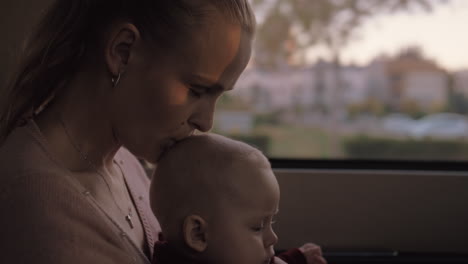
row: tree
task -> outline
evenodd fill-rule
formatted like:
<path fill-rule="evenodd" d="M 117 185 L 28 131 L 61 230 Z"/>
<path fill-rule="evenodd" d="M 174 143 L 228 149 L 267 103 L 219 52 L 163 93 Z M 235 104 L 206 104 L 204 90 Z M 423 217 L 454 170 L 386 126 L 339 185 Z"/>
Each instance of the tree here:
<path fill-rule="evenodd" d="M 335 86 L 331 90 L 337 103 L 330 113 L 338 118 L 346 111 L 342 97 L 345 92 L 343 82 L 340 74 L 341 68 L 340 54 L 344 47 L 355 37 L 357 29 L 369 18 L 378 14 L 421 9 L 429 13 L 437 3 L 445 3 L 450 0 L 252 0 L 253 6 L 266 12 L 263 22 L 259 25 L 255 47 L 255 63 L 259 66 L 265 68 L 276 68 L 291 61 L 291 58 L 305 58 L 305 53 L 313 44 L 325 44 L 332 56 L 332 72 Z"/>
<path fill-rule="evenodd" d="M 266 11 L 264 21 L 259 25 L 256 46 L 256 64 L 265 67 L 276 67 L 283 62 L 288 61 L 292 56 L 301 57 L 310 46 L 318 43 L 325 44 L 331 53 L 334 63 L 340 65 L 340 51 L 353 39 L 358 28 L 369 18 L 378 14 L 421 9 L 430 12 L 436 4 L 449 2 L 449 0 L 251 0 L 254 8 Z"/>

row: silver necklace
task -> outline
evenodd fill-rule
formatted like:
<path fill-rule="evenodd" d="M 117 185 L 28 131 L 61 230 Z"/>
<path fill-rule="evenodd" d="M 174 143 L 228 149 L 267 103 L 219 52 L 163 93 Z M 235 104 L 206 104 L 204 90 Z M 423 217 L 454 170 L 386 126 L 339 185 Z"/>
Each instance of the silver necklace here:
<path fill-rule="evenodd" d="M 86 154 L 76 145 L 75 144 L 71 137 L 65 124 L 61 116 L 59 116 L 59 120 L 67 136 L 69 141 L 71 144 L 79 154 L 81 159 L 88 163 L 89 166 L 93 169 L 95 173 L 99 175 L 106 185 L 114 203 L 116 206 L 125 216 L 125 219 L 131 229 L 133 229 L 134 225 L 132 219 L 133 215 L 131 206 L 129 206 L 128 211 L 129 212 L 125 215 L 124 210 L 121 209 L 121 208 L 116 201 L 116 200 L 109 183 L 108 183 L 103 174 L 99 172 L 98 168 L 91 162 Z M 123 175 L 123 170 L 122 173 Z"/>

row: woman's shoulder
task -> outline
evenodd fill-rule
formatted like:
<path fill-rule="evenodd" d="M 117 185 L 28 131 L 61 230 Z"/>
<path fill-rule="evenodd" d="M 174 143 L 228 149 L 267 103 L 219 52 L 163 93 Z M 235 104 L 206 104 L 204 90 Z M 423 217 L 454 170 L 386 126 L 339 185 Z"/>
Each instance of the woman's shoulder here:
<path fill-rule="evenodd" d="M 72 197 L 78 195 L 74 184 L 66 177 L 67 171 L 57 163 L 49 153 L 40 138 L 36 136 L 30 128 L 23 126 L 15 129 L 0 148 L 0 207 L 6 206 L 10 201 L 14 203 L 21 201 L 25 202 L 24 207 L 18 206 L 16 210 L 22 210 L 33 209 L 44 210 L 43 206 L 58 206 L 58 202 L 70 199 L 80 200 Z M 43 200 L 54 197 L 46 203 Z"/>
<path fill-rule="evenodd" d="M 0 220 L 1 231 L 0 242 L 4 253 L 0 254 L 0 263 L 130 263 L 135 263 L 134 258 L 139 258 L 135 250 L 131 249 L 116 229 L 89 200 L 89 192 L 83 191 L 69 176 L 68 171 L 55 161 L 54 157 L 50 155 L 41 139 L 27 128 L 21 127 L 14 131 L 0 148 L 0 211 L 4 212 Z M 132 171 L 139 176 L 138 160 L 129 153 L 123 154 L 122 159 L 126 171 Z M 138 183 L 142 183 L 143 174 L 134 180 Z"/>
<path fill-rule="evenodd" d="M 69 202 L 69 200 L 75 200 L 76 204 L 85 199 L 79 199 L 79 191 L 73 183 L 66 176 L 66 172 L 58 166 L 39 155 L 32 157 L 30 153 L 26 154 L 27 158 L 12 157 L 8 157 L 4 160 L 3 152 L 0 155 L 0 209 L 12 203 L 16 205 L 17 211 L 25 210 L 31 210 L 46 211 L 44 207 L 49 206 L 51 210 L 54 207 L 60 207 L 59 202 Z"/>
<path fill-rule="evenodd" d="M 0 256 L 0 263 L 134 263 L 133 259 L 138 255 L 128 248 L 118 232 L 106 218 L 89 201 L 89 193 L 83 191 L 67 176 L 67 172 L 40 155 L 32 156 L 30 152 L 22 154 L 46 164 L 31 164 L 26 160 L 22 160 L 26 168 L 20 169 L 21 158 L 9 158 L 10 162 L 20 162 L 12 166 L 7 166 L 8 170 L 2 167 L 1 171 L 9 171 L 8 175 L 0 174 L 0 211 L 4 212 L 0 220 L 1 231 L 0 242 L 3 252 Z"/>
<path fill-rule="evenodd" d="M 8 189 L 4 189 L 0 196 L 0 209 L 3 213 L 0 219 L 1 232 L 0 243 L 3 252 L 0 256 L 0 263 L 110 263 L 133 263 L 132 256 L 115 229 L 87 200 L 87 194 L 76 189 L 74 185 L 67 182 L 67 177 L 52 174 L 30 173 L 24 175 L 11 182 Z"/>
<path fill-rule="evenodd" d="M 15 129 L 0 146 L 0 185 L 3 188 L 7 187 L 9 183 L 13 183 L 17 181 L 27 180 L 34 175 L 40 174 L 43 175 L 53 175 L 60 174 L 60 168 L 47 153 L 40 141 L 26 126 L 22 126 Z"/>

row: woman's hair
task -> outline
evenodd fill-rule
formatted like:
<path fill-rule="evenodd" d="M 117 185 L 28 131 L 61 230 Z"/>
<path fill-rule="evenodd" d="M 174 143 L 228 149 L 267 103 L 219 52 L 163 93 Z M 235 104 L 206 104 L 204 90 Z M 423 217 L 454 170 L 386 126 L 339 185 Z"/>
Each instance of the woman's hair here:
<path fill-rule="evenodd" d="M 0 144 L 23 118 L 32 116 L 37 112 L 56 94 L 64 87 L 74 74 L 85 61 L 86 57 L 97 50 L 104 34 L 111 24 L 120 21 L 133 23 L 139 30 L 143 40 L 152 42 L 164 50 L 171 49 L 179 41 L 187 41 L 190 36 L 198 27 L 217 21 L 209 21 L 216 9 L 228 22 L 237 24 L 252 37 L 255 30 L 255 17 L 247 0 L 55 0 L 44 15 L 36 29 L 26 42 L 22 57 L 19 61 L 19 66 L 5 89 L 0 96 Z"/>

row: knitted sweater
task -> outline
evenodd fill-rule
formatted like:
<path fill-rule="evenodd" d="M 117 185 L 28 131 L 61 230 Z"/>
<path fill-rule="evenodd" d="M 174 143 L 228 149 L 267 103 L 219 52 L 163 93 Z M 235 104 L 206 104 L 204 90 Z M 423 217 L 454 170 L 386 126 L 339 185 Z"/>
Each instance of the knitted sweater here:
<path fill-rule="evenodd" d="M 149 180 L 137 159 L 125 149 L 120 149 L 115 158 L 121 165 L 127 185 L 143 225 L 147 246 L 143 251 L 131 241 L 115 222 L 110 219 L 90 194 L 50 152 L 46 141 L 36 124 L 31 120 L 23 126 L 15 129 L 0 147 L 0 250 L 0 263 L 44 263 L 65 264 L 97 263 L 101 264 L 150 263 L 153 250 L 160 228 L 149 206 Z"/>

